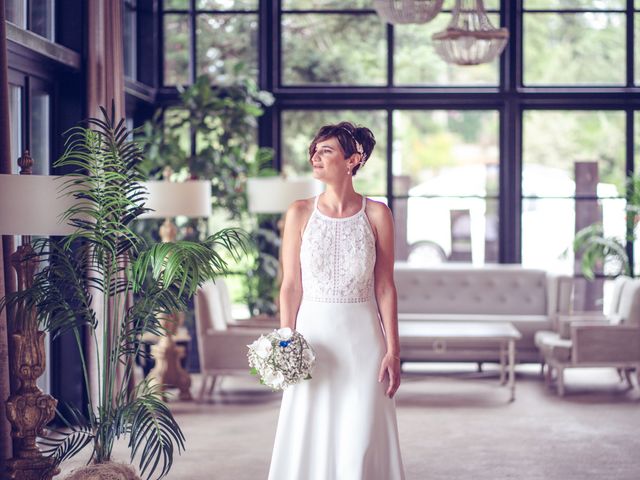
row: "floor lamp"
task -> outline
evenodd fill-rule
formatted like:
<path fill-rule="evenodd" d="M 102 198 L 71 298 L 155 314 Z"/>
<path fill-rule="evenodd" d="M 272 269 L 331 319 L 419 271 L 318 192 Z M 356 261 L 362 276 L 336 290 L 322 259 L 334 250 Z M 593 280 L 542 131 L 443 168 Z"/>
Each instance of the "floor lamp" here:
<path fill-rule="evenodd" d="M 253 214 L 282 214 L 277 224 L 280 238 L 282 238 L 284 226 L 284 214 L 294 201 L 319 195 L 323 190 L 323 184 L 312 178 L 300 178 L 290 179 L 283 176 L 276 176 L 272 177 L 252 177 L 247 180 L 248 209 Z M 278 262 L 277 284 L 279 288 L 282 279 L 282 270 L 281 247 L 278 254 Z M 278 300 L 276 297 L 275 302 L 279 310 Z"/>
<path fill-rule="evenodd" d="M 209 180 L 193 180 L 179 183 L 167 180 L 143 182 L 143 186 L 148 190 L 148 198 L 144 206 L 152 210 L 137 218 L 165 218 L 164 222 L 160 228 L 160 237 L 163 242 L 175 242 L 177 234 L 177 228 L 172 219 L 177 216 L 184 216 L 192 218 L 209 217 L 211 213 L 211 185 Z M 163 315 L 161 321 L 167 332 L 150 350 L 155 360 L 155 365 L 148 375 L 163 386 L 173 386 L 178 388 L 180 392 L 179 396 L 181 400 L 192 400 L 190 392 L 191 380 L 189 374 L 181 365 L 181 360 L 185 355 L 184 347 L 178 346 L 175 339 L 178 329 L 184 322 L 184 314 Z"/>
<path fill-rule="evenodd" d="M 11 434 L 14 441 L 13 457 L 8 461 L 8 479 L 49 479 L 60 471 L 53 467 L 53 459 L 42 455 L 36 444 L 36 437 L 43 434 L 43 429 L 54 417 L 57 400 L 41 391 L 35 382 L 45 372 L 45 332 L 39 331 L 35 310 L 19 304 L 12 310 L 10 319 L 9 358 L 13 389 L 7 403 L 7 416 L 12 426 Z M 31 286 L 38 261 L 33 255 L 34 251 L 31 245 L 31 236 L 61 236 L 73 233 L 74 227 L 60 221 L 63 213 L 74 204 L 74 197 L 61 194 L 64 177 L 31 175 L 32 160 L 27 150 L 18 161 L 21 168 L 20 175 L 0 175 L 0 235 L 22 235 L 22 243 L 11 256 L 10 261 L 17 274 L 17 290 L 21 291 Z"/>

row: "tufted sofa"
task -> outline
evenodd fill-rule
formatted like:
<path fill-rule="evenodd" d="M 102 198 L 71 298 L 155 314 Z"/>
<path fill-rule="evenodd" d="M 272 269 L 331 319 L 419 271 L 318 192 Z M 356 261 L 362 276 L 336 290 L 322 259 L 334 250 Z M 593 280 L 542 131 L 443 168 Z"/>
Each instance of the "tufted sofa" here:
<path fill-rule="evenodd" d="M 523 336 L 516 344 L 517 362 L 540 362 L 540 355 L 533 339 L 537 331 L 550 329 L 558 314 L 569 311 L 572 285 L 571 278 L 548 274 L 543 270 L 524 268 L 518 265 L 494 265 L 476 268 L 468 266 L 451 265 L 435 268 L 421 268 L 398 262 L 395 267 L 394 275 L 398 296 L 399 322 L 511 322 Z M 475 344 L 472 340 L 448 345 L 446 351 L 432 349 L 432 345 L 425 345 L 424 351 L 416 352 L 414 360 L 471 361 L 480 363 L 498 361 L 498 353 L 495 348 L 489 348 L 484 344 Z"/>

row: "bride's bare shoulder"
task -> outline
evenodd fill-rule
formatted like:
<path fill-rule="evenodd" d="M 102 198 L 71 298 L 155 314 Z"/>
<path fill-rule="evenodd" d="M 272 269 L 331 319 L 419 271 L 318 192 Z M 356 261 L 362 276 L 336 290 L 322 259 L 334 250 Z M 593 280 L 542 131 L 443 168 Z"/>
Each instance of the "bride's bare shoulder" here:
<path fill-rule="evenodd" d="M 286 213 L 285 221 L 295 227 L 300 232 L 303 230 L 311 214 L 314 207 L 314 198 L 295 200 L 289 207 Z"/>
<path fill-rule="evenodd" d="M 313 208 L 314 202 L 314 198 L 303 199 L 297 200 L 291 203 L 286 213 L 287 218 L 291 217 L 296 219 L 303 218 L 311 213 Z"/>
<path fill-rule="evenodd" d="M 381 222 L 388 221 L 392 216 L 391 211 L 388 206 L 384 203 L 367 197 L 366 212 L 371 221 Z"/>

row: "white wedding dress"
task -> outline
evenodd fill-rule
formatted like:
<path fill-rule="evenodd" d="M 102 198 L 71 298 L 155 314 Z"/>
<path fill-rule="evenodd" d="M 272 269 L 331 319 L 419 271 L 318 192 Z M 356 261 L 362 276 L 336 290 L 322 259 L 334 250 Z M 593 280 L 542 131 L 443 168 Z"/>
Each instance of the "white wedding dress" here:
<path fill-rule="evenodd" d="M 389 380 L 378 383 L 379 368 L 386 349 L 382 327 L 373 290 L 376 252 L 374 235 L 365 212 L 366 199 L 363 195 L 362 208 L 355 215 L 343 218 L 328 217 L 318 210 L 316 196 L 314 208 L 303 234 L 300 255 L 303 297 L 297 316 L 296 329 L 303 334 L 316 353 L 316 365 L 311 378 L 286 389 L 283 395 L 268 480 L 401 480 L 405 479 L 399 444 L 394 400 L 385 395 Z"/>

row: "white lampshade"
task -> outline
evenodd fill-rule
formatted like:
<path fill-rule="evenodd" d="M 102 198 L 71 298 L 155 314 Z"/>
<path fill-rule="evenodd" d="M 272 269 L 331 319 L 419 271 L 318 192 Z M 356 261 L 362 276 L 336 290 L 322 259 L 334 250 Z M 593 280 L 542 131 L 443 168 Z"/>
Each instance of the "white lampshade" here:
<path fill-rule="evenodd" d="M 323 184 L 317 180 L 310 178 L 305 178 L 287 179 L 280 176 L 272 177 L 257 177 L 249 178 L 247 182 L 248 208 L 251 213 L 281 213 L 286 212 L 291 203 L 297 200 L 311 197 L 320 194 L 323 190 Z"/>
<path fill-rule="evenodd" d="M 148 190 L 148 196 L 144 206 L 153 210 L 139 216 L 138 218 L 165 218 L 178 216 L 197 217 L 207 217 L 211 215 L 211 183 L 207 180 L 193 180 L 182 182 L 162 181 L 149 181 L 140 183 Z"/>
<path fill-rule="evenodd" d="M 0 234 L 9 235 L 38 235 L 42 236 L 69 235 L 75 231 L 74 227 L 65 222 L 61 222 L 62 216 L 77 201 L 73 196 L 64 194 L 64 181 L 70 177 L 56 176 L 30 175 L 17 175 L 1 174 L 0 179 Z"/>

